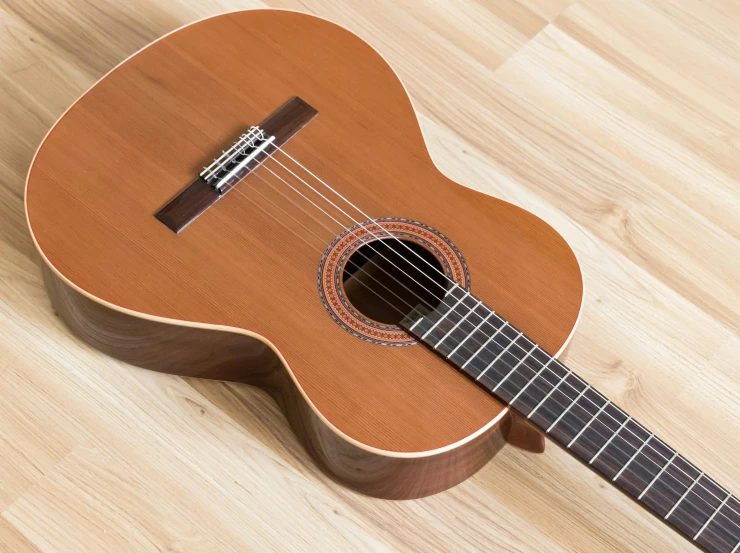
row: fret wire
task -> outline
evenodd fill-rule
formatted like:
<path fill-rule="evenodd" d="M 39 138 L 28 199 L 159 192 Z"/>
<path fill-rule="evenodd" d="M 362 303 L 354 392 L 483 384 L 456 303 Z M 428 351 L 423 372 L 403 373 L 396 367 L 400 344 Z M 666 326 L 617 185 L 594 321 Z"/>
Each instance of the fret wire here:
<path fill-rule="evenodd" d="M 467 292 L 448 310 L 426 331 L 424 335 L 421 336 L 421 340 L 423 340 L 446 318 L 460 303 L 467 296 Z M 448 292 L 446 296 L 450 293 Z"/>
<path fill-rule="evenodd" d="M 670 464 L 672 464 L 675 459 L 679 456 L 677 452 L 675 452 L 673 456 L 669 459 L 669 461 L 659 472 L 656 476 L 650 483 L 640 496 L 638 499 L 640 499 L 652 486 L 658 479 L 660 475 L 661 474 L 667 469 Z M 694 516 L 689 513 L 687 513 L 690 519 L 698 523 L 699 523 L 699 520 Z M 698 499 L 702 500 L 705 503 L 711 506 L 710 504 L 695 492 L 694 493 Z M 732 523 L 733 521 L 730 519 L 725 515 L 718 510 L 719 514 Z M 641 447 L 645 445 L 645 444 L 651 440 L 649 439 L 655 436 L 651 434 L 648 438 L 642 445 Z M 668 475 L 675 480 L 680 484 L 682 483 L 667 471 Z M 668 497 L 658 492 L 657 492 L 659 496 L 664 497 Z M 586 440 L 592 443 L 594 443 L 587 437 L 586 436 Z M 728 500 L 732 497 L 731 493 L 730 496 L 725 499 Z M 682 532 L 686 533 L 685 531 L 679 528 Z M 641 467 L 645 467 L 639 463 L 638 463 Z M 653 462 L 654 463 L 655 462 L 651 460 L 651 462 Z M 612 458 L 614 459 L 613 455 Z"/>
<path fill-rule="evenodd" d="M 566 447 L 568 450 L 573 444 L 583 433 L 591 424 L 601 413 L 611 402 L 608 399 L 601 407 L 594 416 L 590 419 L 588 421 L 582 429 L 578 433 L 569 443 Z"/>
<path fill-rule="evenodd" d="M 735 546 L 730 553 L 737 553 L 740 549 L 740 541 L 738 541 L 738 542 Z"/>
<path fill-rule="evenodd" d="M 479 300 L 477 304 L 467 313 L 433 346 L 436 349 L 443 343 L 445 339 L 457 329 L 459 325 L 463 323 L 471 313 L 473 313 L 481 304 L 483 300 Z"/>
<path fill-rule="evenodd" d="M 517 362 L 506 375 L 491 391 L 494 392 L 513 374 L 524 361 L 537 347 L 536 345 L 535 347 Z M 487 366 L 476 378 L 478 381 L 493 365 L 497 361 L 505 354 L 508 349 L 521 335 L 519 332 L 519 335 Z"/>
<path fill-rule="evenodd" d="M 619 433 L 626 425 L 632 419 L 630 415 L 628 417 L 616 431 L 616 432 L 611 435 L 605 443 L 594 456 L 590 459 L 588 464 L 592 464 L 595 460 L 606 448 Z"/>
<path fill-rule="evenodd" d="M 532 379 L 527 382 L 513 398 L 509 401 L 509 405 L 512 405 L 519 397 L 528 387 L 531 383 L 535 381 L 547 367 L 552 360 L 552 358 L 546 362 L 543 366 L 535 375 Z M 526 357 L 526 356 L 519 362 L 521 363 Z"/>
<path fill-rule="evenodd" d="M 476 378 L 476 380 L 479 380 L 493 365 L 496 362 L 501 358 L 522 334 L 521 332 L 518 332 L 517 336 L 506 345 L 498 355 L 480 372 Z M 519 365 L 517 364 L 515 367 Z"/>
<path fill-rule="evenodd" d="M 423 321 L 426 317 L 425 315 L 421 315 L 409 328 L 409 331 L 413 330 L 419 323 Z M 453 289 L 450 289 L 445 293 L 444 298 L 447 298 L 451 293 Z M 447 299 L 443 299 L 441 304 L 444 304 L 446 300 Z"/>
<path fill-rule="evenodd" d="M 676 452 L 671 459 L 670 458 L 669 463 L 666 463 L 666 467 L 663 468 L 657 476 L 657 477 L 653 479 L 653 480 L 648 487 L 649 488 L 651 487 L 663 471 L 666 468 L 673 462 L 678 455 Z M 642 445 L 641 447 L 644 447 L 650 440 L 650 439 L 654 437 L 655 436 L 651 434 L 648 438 Z M 694 516 L 690 515 L 689 515 L 691 519 L 697 522 L 699 522 Z M 699 496 L 696 496 L 703 501 L 708 504 L 708 502 Z M 675 479 L 675 477 L 669 473 L 666 473 L 670 476 Z M 727 517 L 722 513 L 720 513 L 723 517 L 727 519 Z M 589 442 L 593 443 L 590 439 L 586 438 Z M 642 467 L 645 465 L 643 465 L 639 463 L 637 464 Z M 626 467 L 630 462 L 629 462 L 624 466 Z M 663 496 L 664 495 L 659 493 L 658 491 L 659 495 Z M 629 421 L 625 421 L 625 427 L 627 422 Z M 619 474 L 614 478 L 618 478 Z M 613 459 L 615 458 L 609 454 Z M 678 481 L 680 485 L 680 481 L 676 480 Z M 634 423 L 634 419 L 629 419 L 633 420 Z M 653 462 L 652 459 L 651 462 Z M 646 490 L 647 492 L 647 487 Z"/>
<path fill-rule="evenodd" d="M 461 369 L 464 369 L 470 361 L 476 357 L 506 326 L 510 326 L 508 322 L 504 322 L 504 324 L 490 337 L 469 357 L 461 367 Z M 518 335 L 516 339 L 518 339 Z"/>
<path fill-rule="evenodd" d="M 487 316 L 474 328 L 472 332 L 465 337 L 465 338 L 445 357 L 449 359 L 463 344 L 465 344 L 468 339 L 473 336 L 490 317 L 496 313 L 491 310 Z"/>
<path fill-rule="evenodd" d="M 704 472 L 700 472 L 699 476 L 694 480 L 684 493 L 674 505 L 664 517 L 665 520 L 667 520 L 679 505 L 691 491 L 700 479 L 704 476 Z"/>
<path fill-rule="evenodd" d="M 530 419 L 544 402 L 555 392 L 560 385 L 568 376 L 572 374 L 572 372 L 569 368 L 566 373 L 557 383 L 538 404 L 534 408 L 527 416 L 527 419 Z M 551 359 L 548 363 L 553 359 L 555 358 L 551 358 Z"/>
<path fill-rule="evenodd" d="M 591 389 L 591 385 L 586 385 L 586 386 L 573 401 L 566 408 L 554 422 L 550 425 L 546 431 L 546 434 L 550 432 L 555 425 L 559 423 L 562 418 L 569 412 L 573 405 L 575 405 L 581 397 L 585 394 L 587 390 Z"/>
<path fill-rule="evenodd" d="M 650 482 L 646 488 L 641 492 L 637 499 L 641 500 L 642 498 L 648 491 L 661 475 L 675 459 L 679 453 L 675 452 L 671 458 L 659 471 L 656 475 Z"/>
<path fill-rule="evenodd" d="M 630 464 L 637 456 L 648 443 L 651 439 L 655 437 L 652 432 L 648 437 L 635 452 L 619 471 L 612 479 L 612 482 L 615 482 L 618 478 L 627 468 Z"/>
<path fill-rule="evenodd" d="M 722 509 L 727 502 L 732 496 L 732 494 L 728 494 L 727 496 L 719 506 L 712 514 L 709 518 L 700 529 L 693 538 L 694 542 L 711 522 L 719 511 Z"/>

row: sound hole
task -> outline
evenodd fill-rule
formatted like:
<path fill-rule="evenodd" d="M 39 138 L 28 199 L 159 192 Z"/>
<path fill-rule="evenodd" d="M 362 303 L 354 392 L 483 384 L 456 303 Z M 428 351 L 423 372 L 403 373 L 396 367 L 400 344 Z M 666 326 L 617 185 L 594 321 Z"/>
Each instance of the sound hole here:
<path fill-rule="evenodd" d="M 432 310 L 439 306 L 449 283 L 442 265 L 433 253 L 416 242 L 391 238 L 366 243 L 350 255 L 345 266 L 342 278 L 345 295 L 354 308 L 370 320 L 389 325 L 398 324 L 416 305 L 423 304 Z"/>

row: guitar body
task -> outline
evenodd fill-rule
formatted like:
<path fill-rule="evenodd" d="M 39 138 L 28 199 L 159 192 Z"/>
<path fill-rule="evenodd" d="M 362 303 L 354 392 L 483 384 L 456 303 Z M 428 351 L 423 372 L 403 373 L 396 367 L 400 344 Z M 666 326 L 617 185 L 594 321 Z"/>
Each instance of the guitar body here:
<path fill-rule="evenodd" d="M 427 151 L 416 114 L 396 73 L 374 49 L 344 28 L 315 17 L 290 11 L 256 10 L 225 14 L 191 24 L 162 38 L 119 65 L 76 102 L 52 128 L 36 154 L 27 182 L 26 209 L 31 232 L 43 259 L 45 278 L 54 308 L 77 336 L 108 354 L 137 366 L 179 375 L 227 380 L 260 386 L 274 396 L 303 444 L 323 469 L 339 482 L 370 495 L 389 498 L 421 497 L 447 489 L 475 473 L 515 434 L 532 450 L 540 440 L 495 399 L 423 346 L 387 343 L 332 312 L 333 297 L 320 293 L 320 268 L 332 262 L 331 246 L 348 229 L 315 210 L 309 218 L 253 174 L 177 234 L 154 215 L 243 129 L 260 121 L 296 95 L 319 113 L 286 144 L 285 150 L 369 217 L 341 204 L 359 222 L 380 217 L 404 232 L 419 232 L 453 256 L 448 272 L 553 355 L 563 351 L 578 320 L 583 292 L 581 272 L 571 248 L 551 226 L 525 210 L 454 183 L 437 170 Z M 321 187 L 309 173 L 299 175 Z"/>

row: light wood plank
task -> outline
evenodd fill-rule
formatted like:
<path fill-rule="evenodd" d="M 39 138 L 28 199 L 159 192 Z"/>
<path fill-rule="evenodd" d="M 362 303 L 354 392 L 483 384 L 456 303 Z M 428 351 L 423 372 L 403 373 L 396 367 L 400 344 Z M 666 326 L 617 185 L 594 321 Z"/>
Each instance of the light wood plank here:
<path fill-rule="evenodd" d="M 270 0 L 266 3 L 219 0 L 61 2 L 5 0 L 0 6 L 0 371 L 0 550 L 22 553 L 79 551 L 409 551 L 490 550 L 567 552 L 694 551 L 693 547 L 554 446 L 539 457 L 508 448 L 476 476 L 454 490 L 420 501 L 388 502 L 363 497 L 338 487 L 313 466 L 269 398 L 249 388 L 159 376 L 120 364 L 80 345 L 52 314 L 41 285 L 33 247 L 24 226 L 22 196 L 24 177 L 37 143 L 61 112 L 108 69 L 153 39 L 189 21 L 224 10 L 267 5 L 307 10 L 342 23 L 370 42 L 395 66 L 421 113 L 424 133 L 435 161 L 450 177 L 528 208 L 554 225 L 574 245 L 586 278 L 586 308 L 569 356 L 574 368 L 735 492 L 740 492 L 740 468 L 730 460 L 740 447 L 739 309 L 740 305 L 740 109 L 740 8 L 733 1 L 674 0 L 556 0 L 361 2 Z"/>

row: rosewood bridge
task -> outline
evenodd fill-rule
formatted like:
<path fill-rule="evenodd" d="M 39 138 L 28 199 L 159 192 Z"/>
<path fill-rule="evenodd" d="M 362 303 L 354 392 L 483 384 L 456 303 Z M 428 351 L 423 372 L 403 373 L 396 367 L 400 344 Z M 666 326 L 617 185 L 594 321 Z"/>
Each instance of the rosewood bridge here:
<path fill-rule="evenodd" d="M 194 181 L 174 197 L 156 213 L 155 217 L 177 234 L 215 203 L 226 193 L 253 171 L 274 151 L 282 146 L 319 113 L 300 97 L 293 97 L 257 126 L 253 126 L 207 166 Z"/>

